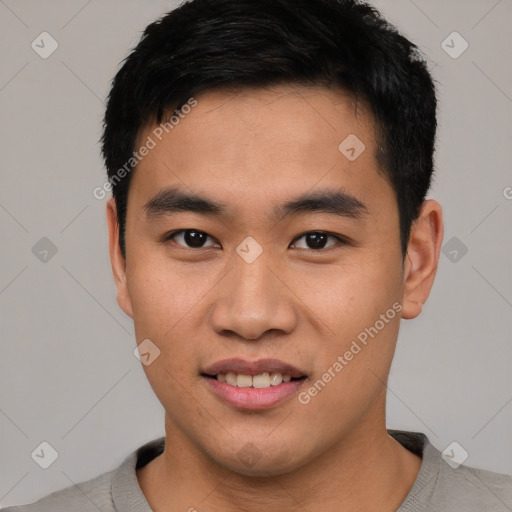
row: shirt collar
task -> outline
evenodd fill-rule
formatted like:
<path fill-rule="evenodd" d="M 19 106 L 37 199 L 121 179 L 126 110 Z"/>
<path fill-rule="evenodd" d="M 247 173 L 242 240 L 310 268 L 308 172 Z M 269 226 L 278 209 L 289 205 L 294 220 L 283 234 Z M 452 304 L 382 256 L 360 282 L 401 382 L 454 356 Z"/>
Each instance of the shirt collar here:
<path fill-rule="evenodd" d="M 153 512 L 148 503 L 139 485 L 136 473 L 137 469 L 141 468 L 163 452 L 165 444 L 165 437 L 161 437 L 145 444 L 130 454 L 126 458 L 114 473 L 112 479 L 112 497 L 115 509 L 120 512 Z M 397 512 L 406 512 L 411 511 L 422 512 L 424 508 L 418 509 L 419 504 L 428 503 L 428 497 L 424 494 L 431 492 L 435 485 L 430 485 L 433 479 L 437 478 L 440 458 L 438 450 L 432 446 L 425 434 L 421 433 L 396 430 L 388 430 L 388 434 L 409 450 L 422 458 L 421 468 L 413 485 Z"/>

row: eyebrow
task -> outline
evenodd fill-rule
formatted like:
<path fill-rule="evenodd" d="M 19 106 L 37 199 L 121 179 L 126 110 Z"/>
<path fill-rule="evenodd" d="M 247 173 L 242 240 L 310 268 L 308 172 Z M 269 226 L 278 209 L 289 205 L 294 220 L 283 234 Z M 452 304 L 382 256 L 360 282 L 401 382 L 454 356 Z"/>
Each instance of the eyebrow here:
<path fill-rule="evenodd" d="M 326 189 L 308 193 L 275 206 L 271 216 L 276 219 L 281 219 L 287 216 L 311 213 L 321 213 L 332 214 L 347 218 L 359 219 L 369 212 L 367 206 L 360 200 L 341 189 L 334 190 Z M 228 209 L 225 204 L 193 193 L 188 193 L 176 186 L 171 186 L 160 191 L 145 204 L 143 209 L 148 219 L 156 218 L 179 212 L 193 212 L 210 216 L 219 217 L 228 215 Z"/>

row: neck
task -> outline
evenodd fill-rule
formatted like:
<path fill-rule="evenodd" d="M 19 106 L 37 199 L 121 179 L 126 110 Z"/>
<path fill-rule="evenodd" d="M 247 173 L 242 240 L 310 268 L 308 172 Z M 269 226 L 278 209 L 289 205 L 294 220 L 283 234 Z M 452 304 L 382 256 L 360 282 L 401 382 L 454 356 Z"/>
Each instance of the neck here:
<path fill-rule="evenodd" d="M 421 459 L 407 450 L 388 435 L 383 419 L 378 428 L 370 421 L 353 430 L 340 442 L 315 459 L 290 473 L 263 477 L 254 477 L 242 475 L 223 468 L 194 448 L 190 440 L 166 418 L 166 442 L 164 452 L 137 472 L 137 476 L 142 490 L 154 512 L 166 512 L 172 510 L 186 510 L 204 512 L 259 511 L 276 512 L 286 510 L 321 508 L 325 511 L 349 510 L 354 512 L 372 510 L 395 512 L 412 487 L 421 466 Z"/>

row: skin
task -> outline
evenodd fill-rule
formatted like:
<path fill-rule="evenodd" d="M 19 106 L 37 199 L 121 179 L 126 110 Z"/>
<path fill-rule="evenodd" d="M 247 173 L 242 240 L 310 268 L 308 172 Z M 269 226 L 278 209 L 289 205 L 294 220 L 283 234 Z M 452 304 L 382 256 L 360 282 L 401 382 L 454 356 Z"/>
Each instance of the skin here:
<path fill-rule="evenodd" d="M 139 164 L 132 177 L 128 199 L 125 261 L 119 249 L 116 207 L 112 198 L 107 205 L 111 260 L 120 308 L 134 320 L 137 344 L 148 337 L 162 352 L 144 371 L 165 412 L 166 451 L 137 472 L 139 484 L 153 510 L 246 511 L 315 510 L 396 511 L 413 484 L 422 461 L 387 435 L 385 420 L 386 385 L 401 320 L 418 316 L 434 282 L 443 234 L 441 205 L 431 199 L 425 202 L 413 226 L 405 260 L 400 249 L 398 210 L 394 191 L 378 166 L 372 116 L 361 102 L 357 107 L 346 93 L 321 87 L 286 86 L 240 91 L 209 91 L 196 97 L 198 104 Z M 396 302 L 404 308 L 305 406 L 294 395 L 277 407 L 261 411 L 242 411 L 224 403 L 205 386 L 200 370 L 219 360 L 234 357 L 247 359 L 276 358 L 295 365 L 308 375 L 307 389 L 347 350 L 360 332 L 376 322 Z M 357 219 L 316 212 L 292 215 L 277 220 L 269 215 L 274 206 L 302 194 L 322 189 L 343 190 L 365 204 L 368 212 Z M 189 211 L 148 219 L 142 207 L 151 197 L 171 184 L 226 204 L 229 213 L 219 219 Z M 161 242 L 163 235 L 179 229 L 199 230 L 210 235 L 202 248 L 188 248 L 182 236 Z M 350 133 L 365 143 L 366 150 L 352 163 L 337 148 Z M 250 265 L 236 253 L 236 247 L 249 235 L 262 247 L 263 253 Z M 324 231 L 348 239 L 348 244 L 329 237 L 325 249 L 309 248 L 304 232 Z M 250 442 L 261 458 L 251 467 L 237 455 Z M 141 144 L 157 125 L 144 127 L 139 137 Z"/>

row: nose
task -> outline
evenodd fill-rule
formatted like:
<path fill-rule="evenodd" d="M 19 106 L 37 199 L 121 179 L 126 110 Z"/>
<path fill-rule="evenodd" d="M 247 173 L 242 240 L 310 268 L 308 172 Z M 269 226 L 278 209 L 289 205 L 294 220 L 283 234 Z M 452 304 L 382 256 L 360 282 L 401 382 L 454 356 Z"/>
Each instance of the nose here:
<path fill-rule="evenodd" d="M 286 282 L 286 276 L 281 272 L 272 266 L 270 261 L 262 255 L 249 264 L 238 256 L 234 254 L 234 267 L 220 283 L 216 291 L 217 295 L 211 316 L 212 326 L 216 333 L 222 335 L 236 334 L 246 340 L 256 340 L 269 333 L 289 334 L 294 330 L 297 323 L 297 311 L 293 303 L 293 294 Z"/>

